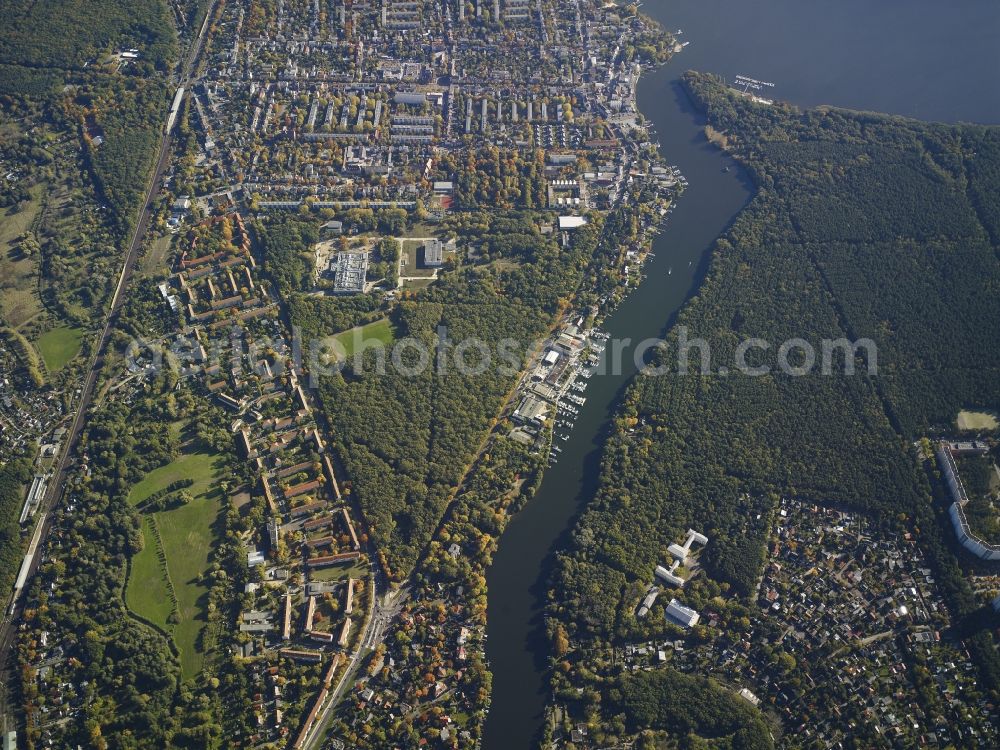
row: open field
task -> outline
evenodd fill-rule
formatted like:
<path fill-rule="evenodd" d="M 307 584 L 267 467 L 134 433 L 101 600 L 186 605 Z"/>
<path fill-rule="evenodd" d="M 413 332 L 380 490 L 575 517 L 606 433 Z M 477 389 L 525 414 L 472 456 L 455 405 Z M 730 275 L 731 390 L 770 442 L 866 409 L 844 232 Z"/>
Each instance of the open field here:
<path fill-rule="evenodd" d="M 426 237 L 434 235 L 435 225 L 433 224 L 421 222 L 417 222 L 408 227 L 401 236 L 405 238 L 418 237 Z"/>
<path fill-rule="evenodd" d="M 401 288 L 408 290 L 417 290 L 424 289 L 430 286 L 434 283 L 434 279 L 430 277 L 426 278 L 413 279 L 409 278 L 403 279 L 401 283 Z"/>
<path fill-rule="evenodd" d="M 53 373 L 60 370 L 79 354 L 84 332 L 78 329 L 64 326 L 49 330 L 43 334 L 34 342 L 49 372 Z"/>
<path fill-rule="evenodd" d="M 351 358 L 358 349 L 369 343 L 379 342 L 384 345 L 388 345 L 392 343 L 395 337 L 390 321 L 386 317 L 365 325 L 354 328 L 339 334 L 334 337 L 344 349 L 344 357 Z"/>
<path fill-rule="evenodd" d="M 37 293 L 37 257 L 22 257 L 18 248 L 18 241 L 30 228 L 41 208 L 42 185 L 31 189 L 32 199 L 19 212 L 15 206 L 0 210 L 0 313 L 5 321 L 15 328 L 39 314 L 42 309 Z"/>
<path fill-rule="evenodd" d="M 180 653 L 182 679 L 186 679 L 197 674 L 202 667 L 204 656 L 200 642 L 200 635 L 206 624 L 205 610 L 209 588 L 201 579 L 208 566 L 209 554 L 214 544 L 215 525 L 223 510 L 222 493 L 217 490 L 198 495 L 187 505 L 156 514 L 169 574 L 178 600 L 179 622 L 170 629 Z"/>
<path fill-rule="evenodd" d="M 317 581 L 336 581 L 347 580 L 348 578 L 357 579 L 363 579 L 368 575 L 369 570 L 366 564 L 362 560 L 355 563 L 338 565 L 313 571 L 309 574 L 311 579 Z"/>
<path fill-rule="evenodd" d="M 209 490 L 221 468 L 221 461 L 215 455 L 204 453 L 185 453 L 174 461 L 151 472 L 141 481 L 132 487 L 128 500 L 131 505 L 138 505 L 154 493 L 160 491 L 176 481 L 189 478 L 195 483 L 187 489 L 193 496 L 198 497 Z"/>
<path fill-rule="evenodd" d="M 150 275 L 156 275 L 167 270 L 166 262 L 170 252 L 174 235 L 168 233 L 156 238 L 149 246 L 148 250 L 143 256 L 140 262 L 140 269 L 142 273 Z"/>
<path fill-rule="evenodd" d="M 1000 426 L 1000 422 L 996 413 L 987 411 L 977 411 L 963 410 L 959 412 L 957 419 L 957 426 L 959 430 L 967 430 L 971 431 L 986 430 L 995 430 Z"/>
<path fill-rule="evenodd" d="M 142 530 L 144 541 L 143 550 L 132 558 L 130 575 L 126 591 L 126 602 L 129 608 L 165 629 L 169 630 L 168 618 L 173 609 L 169 584 L 163 574 L 158 557 L 159 545 L 153 530 L 151 517 L 145 517 L 142 523 Z"/>
<path fill-rule="evenodd" d="M 187 452 L 172 462 L 149 473 L 142 482 L 135 485 L 129 495 L 129 502 L 135 505 L 180 479 L 193 479 L 195 484 L 186 489 L 194 498 L 188 503 L 143 518 L 144 549 L 132 559 L 132 568 L 126 592 L 126 602 L 133 611 L 155 623 L 171 634 L 180 655 L 182 679 L 190 678 L 200 671 L 205 657 L 200 638 L 206 624 L 205 608 L 209 588 L 201 580 L 207 569 L 219 519 L 225 508 L 222 493 L 217 484 L 225 464 L 219 456 L 201 452 Z M 166 562 L 166 578 L 158 554 L 161 549 Z M 177 616 L 172 618 L 173 596 L 177 596 Z"/>

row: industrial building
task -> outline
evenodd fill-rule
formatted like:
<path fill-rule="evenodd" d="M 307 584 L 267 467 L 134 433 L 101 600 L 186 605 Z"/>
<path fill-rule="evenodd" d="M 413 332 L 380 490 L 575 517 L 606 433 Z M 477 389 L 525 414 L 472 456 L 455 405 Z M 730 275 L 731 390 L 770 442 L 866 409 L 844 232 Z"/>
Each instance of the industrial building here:
<path fill-rule="evenodd" d="M 365 282 L 369 259 L 369 253 L 361 251 L 339 251 L 331 262 L 330 269 L 333 273 L 335 278 L 334 287 L 334 292 L 338 294 L 351 294 L 362 293 L 365 288 Z"/>

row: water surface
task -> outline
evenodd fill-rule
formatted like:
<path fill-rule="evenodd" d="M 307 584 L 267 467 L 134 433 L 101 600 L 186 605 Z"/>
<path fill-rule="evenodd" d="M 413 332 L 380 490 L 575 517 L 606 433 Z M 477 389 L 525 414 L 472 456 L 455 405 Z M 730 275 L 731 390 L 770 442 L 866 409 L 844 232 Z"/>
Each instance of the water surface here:
<path fill-rule="evenodd" d="M 662 0 L 641 6 L 670 30 L 683 29 L 680 39 L 691 43 L 667 65 L 642 79 L 639 91 L 639 109 L 655 123 L 665 161 L 679 166 L 691 183 L 654 246 L 656 256 L 647 266 L 648 277 L 604 325 L 614 337 L 630 337 L 634 341 L 661 334 L 699 282 L 710 247 L 750 197 L 751 191 L 739 169 L 723 170 L 731 161 L 703 140 L 703 122 L 678 86 L 677 79 L 687 68 L 716 73 L 732 80 L 739 74 L 774 82 L 773 96 L 804 106 L 827 104 L 942 121 L 1000 123 L 1000 3 L 989 0 L 837 0 Z M 545 669 L 548 650 L 541 619 L 553 552 L 561 547 L 574 518 L 595 492 L 603 439 L 620 393 L 635 370 L 629 367 L 621 375 L 593 376 L 575 429 L 563 448 L 558 464 L 549 468 L 537 496 L 508 524 L 488 576 L 488 655 L 493 673 L 493 696 L 484 736 L 484 750 L 529 750 L 539 734 L 547 694 Z"/>

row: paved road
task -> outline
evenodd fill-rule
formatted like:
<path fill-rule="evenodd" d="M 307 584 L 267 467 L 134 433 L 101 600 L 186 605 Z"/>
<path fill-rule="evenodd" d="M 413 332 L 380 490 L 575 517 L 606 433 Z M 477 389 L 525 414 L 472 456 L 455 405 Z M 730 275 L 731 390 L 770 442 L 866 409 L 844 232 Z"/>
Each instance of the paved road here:
<path fill-rule="evenodd" d="M 39 549 L 44 549 L 44 543 L 53 522 L 52 509 L 61 496 L 70 461 L 95 393 L 99 376 L 105 361 L 105 355 L 117 321 L 117 315 L 124 302 L 142 245 L 142 240 L 151 223 L 153 212 L 153 204 L 171 153 L 171 133 L 164 132 L 159 148 L 156 164 L 145 191 L 140 215 L 126 251 L 116 287 L 101 332 L 97 338 L 82 384 L 80 397 L 45 496 L 39 506 L 39 524 L 33 540 Z M 4 688 L 0 697 L 0 708 L 6 710 L 6 686 L 15 674 L 12 648 L 17 630 L 16 625 L 21 614 L 21 602 L 16 602 L 13 610 L 5 610 L 0 632 L 0 680 Z M 204 46 L 207 22 L 191 47 L 180 69 L 175 85 L 189 88 Z M 40 554 L 35 554 L 29 571 L 28 580 L 33 576 L 39 565 Z M 214 12 L 218 0 L 214 0 L 208 11 L 210 17 Z"/>
<path fill-rule="evenodd" d="M 302 746 L 306 750 L 313 750 L 321 746 L 327 738 L 329 721 L 333 710 L 343 698 L 346 691 L 353 685 L 356 672 L 363 657 L 372 651 L 382 639 L 385 629 L 400 612 L 409 595 L 409 588 L 404 586 L 392 593 L 384 595 L 382 603 L 378 602 L 377 590 L 373 590 L 373 594 L 366 622 L 365 630 L 359 635 L 358 644 L 342 677 L 331 690 Z"/>

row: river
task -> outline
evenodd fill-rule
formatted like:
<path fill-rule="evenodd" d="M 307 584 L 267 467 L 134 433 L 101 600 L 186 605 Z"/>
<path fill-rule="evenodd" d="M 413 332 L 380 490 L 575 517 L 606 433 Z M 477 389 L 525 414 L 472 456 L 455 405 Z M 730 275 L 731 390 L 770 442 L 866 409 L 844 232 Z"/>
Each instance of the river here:
<path fill-rule="evenodd" d="M 637 340 L 662 335 L 704 274 L 710 247 L 752 195 L 749 183 L 728 157 L 705 143 L 702 120 L 678 86 L 678 78 L 687 68 L 716 73 L 731 80 L 738 74 L 776 83 L 772 96 L 804 106 L 826 104 L 945 121 L 1000 123 L 1000 4 L 987 0 L 879 0 L 678 0 L 648 3 L 641 8 L 691 44 L 664 67 L 643 77 L 639 87 L 639 109 L 654 123 L 666 162 L 678 165 L 690 184 L 654 244 L 655 257 L 646 265 L 647 278 L 603 325 L 615 337 Z M 604 436 L 622 390 L 636 370 L 628 357 L 625 372 L 591 377 L 586 403 L 556 465 L 549 467 L 537 496 L 508 524 L 488 575 L 488 656 L 493 674 L 492 706 L 484 729 L 484 750 L 529 750 L 539 734 L 547 695 L 545 671 L 547 652 L 542 616 L 553 552 L 562 547 L 574 518 L 595 492 Z"/>

